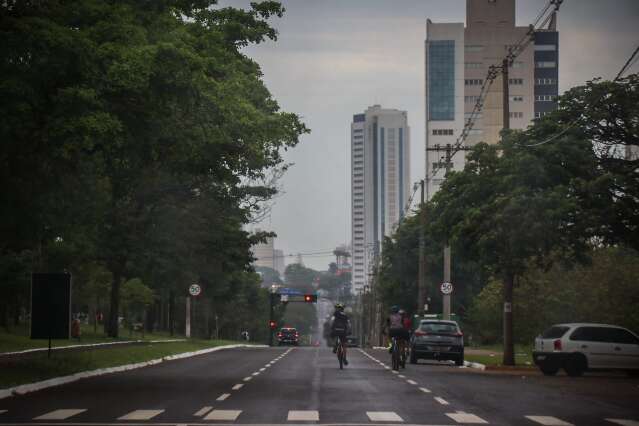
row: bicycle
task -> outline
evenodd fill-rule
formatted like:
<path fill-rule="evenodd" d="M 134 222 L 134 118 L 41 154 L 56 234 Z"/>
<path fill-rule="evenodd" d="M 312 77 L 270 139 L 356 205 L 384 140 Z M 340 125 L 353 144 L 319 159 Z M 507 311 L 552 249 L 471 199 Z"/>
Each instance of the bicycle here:
<path fill-rule="evenodd" d="M 339 363 L 340 369 L 343 369 L 343 366 L 345 362 L 345 351 L 343 342 L 341 336 L 337 336 L 337 350 L 336 352 Z"/>
<path fill-rule="evenodd" d="M 400 362 L 401 356 L 398 341 L 396 337 L 393 337 L 392 340 L 391 349 L 391 353 L 392 369 L 396 371 L 398 371 L 400 366 Z"/>

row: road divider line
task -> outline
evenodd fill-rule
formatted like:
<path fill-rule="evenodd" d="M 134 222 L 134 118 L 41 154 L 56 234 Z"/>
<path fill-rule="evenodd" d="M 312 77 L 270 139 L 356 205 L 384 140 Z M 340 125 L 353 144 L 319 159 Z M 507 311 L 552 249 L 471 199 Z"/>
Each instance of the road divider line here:
<path fill-rule="evenodd" d="M 213 409 L 214 408 L 210 406 L 206 406 L 204 407 L 203 407 L 198 411 L 195 414 L 194 412 L 194 416 L 201 417 L 203 416 Z"/>
<path fill-rule="evenodd" d="M 227 393 L 225 393 L 221 395 L 215 400 L 218 401 L 223 401 L 227 399 L 227 398 L 231 396 L 231 394 Z"/>
<path fill-rule="evenodd" d="M 162 410 L 136 410 L 118 418 L 118 420 L 147 420 L 151 419 L 164 412 L 166 410 L 160 409 Z"/>
<path fill-rule="evenodd" d="M 418 388 L 421 389 L 419 390 L 425 393 L 430 393 L 432 392 L 428 389 L 423 387 Z"/>
<path fill-rule="evenodd" d="M 619 419 L 608 418 L 604 419 L 609 422 L 617 424 L 623 426 L 639 426 L 639 421 L 623 419 Z"/>
<path fill-rule="evenodd" d="M 259 369 L 260 372 L 264 372 L 262 371 L 266 370 L 266 367 L 263 367 Z"/>
<path fill-rule="evenodd" d="M 241 389 L 244 385 L 245 384 L 235 384 L 232 388 L 232 390 L 237 390 Z"/>
<path fill-rule="evenodd" d="M 419 384 L 413 380 L 409 379 L 407 380 L 406 380 L 408 384 L 415 385 Z"/>
<path fill-rule="evenodd" d="M 252 373 L 252 376 L 257 376 L 261 373 L 259 372 L 256 372 Z"/>
<path fill-rule="evenodd" d="M 86 409 L 59 409 L 53 411 L 34 418 L 34 420 L 64 420 L 81 413 L 87 411 Z"/>
<path fill-rule="evenodd" d="M 439 403 L 443 405 L 449 405 L 449 403 L 444 399 L 440 397 L 434 397 L 435 400 Z"/>
<path fill-rule="evenodd" d="M 246 376 L 248 377 L 243 378 L 243 381 L 247 382 L 253 379 L 252 378 L 251 376 L 250 376 Z"/>
<path fill-rule="evenodd" d="M 399 374 L 398 377 L 404 379 L 406 378 L 406 376 Z"/>

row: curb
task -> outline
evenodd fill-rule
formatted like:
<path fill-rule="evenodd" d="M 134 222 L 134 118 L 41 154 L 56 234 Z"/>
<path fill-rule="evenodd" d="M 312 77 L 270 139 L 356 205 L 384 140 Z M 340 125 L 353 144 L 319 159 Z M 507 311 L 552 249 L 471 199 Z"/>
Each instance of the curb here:
<path fill-rule="evenodd" d="M 479 370 L 484 371 L 486 370 L 486 366 L 483 364 L 474 362 L 464 361 L 464 366 L 470 368 L 478 369 Z"/>
<path fill-rule="evenodd" d="M 51 348 L 51 351 L 57 351 L 81 348 L 96 348 L 108 346 L 133 344 L 148 343 L 169 343 L 186 341 L 186 339 L 170 339 L 166 340 L 133 340 L 88 344 L 78 345 L 60 346 Z M 41 352 L 45 352 L 49 350 L 48 348 L 33 348 L 21 351 L 5 352 L 0 353 L 0 358 L 4 357 Z"/>
<path fill-rule="evenodd" d="M 0 389 L 0 399 L 15 396 L 23 395 L 32 392 L 77 381 L 86 378 L 94 377 L 113 373 L 132 370 L 162 363 L 168 361 L 186 358 L 226 349 L 243 348 L 264 348 L 269 346 L 263 345 L 257 345 L 238 344 L 234 345 L 219 346 L 195 351 L 166 356 L 161 358 L 143 362 L 100 369 L 81 372 L 66 376 L 59 377 L 33 383 L 25 384 L 10 388 Z"/>

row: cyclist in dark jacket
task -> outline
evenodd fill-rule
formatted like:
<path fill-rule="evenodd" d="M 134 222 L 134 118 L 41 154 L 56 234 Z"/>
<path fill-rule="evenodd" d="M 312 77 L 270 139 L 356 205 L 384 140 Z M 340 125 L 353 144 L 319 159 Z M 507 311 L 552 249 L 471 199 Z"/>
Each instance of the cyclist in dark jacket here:
<path fill-rule="evenodd" d="M 335 306 L 335 311 L 333 315 L 331 327 L 331 337 L 335 339 L 333 347 L 333 353 L 337 353 L 337 339 L 339 336 L 342 340 L 344 351 L 344 363 L 348 366 L 348 362 L 346 358 L 347 351 L 346 350 L 346 336 L 350 334 L 351 329 L 350 320 L 347 314 L 344 313 L 344 305 L 338 302 Z"/>

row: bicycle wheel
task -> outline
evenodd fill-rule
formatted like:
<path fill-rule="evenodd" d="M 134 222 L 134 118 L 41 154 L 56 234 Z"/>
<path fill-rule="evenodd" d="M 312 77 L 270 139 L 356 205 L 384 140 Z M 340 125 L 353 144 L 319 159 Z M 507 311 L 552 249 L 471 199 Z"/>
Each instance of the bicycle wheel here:
<path fill-rule="evenodd" d="M 340 369 L 343 369 L 343 364 L 344 358 L 343 349 L 341 345 L 341 343 L 338 348 L 338 354 L 337 352 Z"/>
<path fill-rule="evenodd" d="M 397 344 L 394 340 L 392 347 L 392 369 L 397 371 L 398 369 L 399 371 L 400 358 L 399 349 Z"/>

